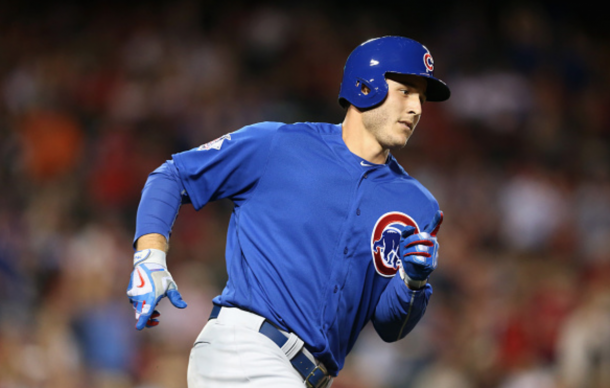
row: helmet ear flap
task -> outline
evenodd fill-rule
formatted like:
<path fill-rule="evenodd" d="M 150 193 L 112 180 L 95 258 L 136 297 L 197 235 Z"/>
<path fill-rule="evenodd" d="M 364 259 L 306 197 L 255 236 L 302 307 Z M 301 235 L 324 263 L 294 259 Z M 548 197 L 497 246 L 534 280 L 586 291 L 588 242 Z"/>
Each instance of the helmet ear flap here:
<path fill-rule="evenodd" d="M 383 101 L 387 94 L 388 86 L 384 76 L 381 82 L 376 81 L 375 79 L 369 80 L 363 78 L 357 77 L 355 86 L 356 90 L 356 94 L 358 97 L 358 104 L 353 104 L 359 108 L 371 108 L 377 105 Z"/>
<path fill-rule="evenodd" d="M 349 90 L 349 95 L 352 96 L 350 102 L 346 97 L 341 97 L 339 100 L 340 104 L 345 108 L 351 104 L 360 109 L 371 107 L 374 103 L 375 98 L 379 92 L 379 88 L 377 87 L 370 81 L 360 77 L 356 77 L 351 80 L 350 85 L 342 85 L 342 90 Z"/>

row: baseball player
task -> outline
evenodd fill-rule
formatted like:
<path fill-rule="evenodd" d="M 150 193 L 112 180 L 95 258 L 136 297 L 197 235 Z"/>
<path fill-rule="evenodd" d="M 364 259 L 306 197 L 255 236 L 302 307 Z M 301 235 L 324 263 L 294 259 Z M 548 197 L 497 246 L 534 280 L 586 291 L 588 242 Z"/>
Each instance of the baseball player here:
<path fill-rule="evenodd" d="M 198 210 L 214 199 L 229 198 L 234 204 L 226 242 L 226 265 L 229 277 L 223 292 L 214 299 L 212 313 L 191 349 L 187 375 L 189 387 L 329 387 L 344 365 L 344 361 L 365 325 L 370 321 L 381 338 L 388 343 L 406 337 L 423 315 L 433 290 L 427 279 L 436 266 L 439 247 L 436 236 L 443 218 L 436 199 L 419 182 L 407 174 L 390 152 L 404 147 L 420 119 L 424 101 L 444 101 L 451 95 L 447 85 L 433 76 L 434 62 L 428 49 L 412 39 L 387 35 L 361 44 L 347 57 L 338 100 L 347 112 L 341 124 L 303 122 L 290 124 L 269 121 L 250 125 L 194 149 L 178 153 L 148 176 L 137 214 L 134 267 L 127 293 L 136 311 L 137 330 L 158 325 L 157 304 L 166 295 L 176 308 L 187 307 L 165 263 L 169 237 L 181 204 L 190 203 Z"/>

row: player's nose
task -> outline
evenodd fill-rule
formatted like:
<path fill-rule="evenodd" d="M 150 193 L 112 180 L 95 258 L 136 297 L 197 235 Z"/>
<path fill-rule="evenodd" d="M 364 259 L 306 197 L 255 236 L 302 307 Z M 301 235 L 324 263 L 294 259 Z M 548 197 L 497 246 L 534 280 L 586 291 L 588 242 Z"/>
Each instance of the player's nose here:
<path fill-rule="evenodd" d="M 419 116 L 421 116 L 422 112 L 422 103 L 420 97 L 418 93 L 414 93 L 409 96 L 407 103 L 407 110 L 410 115 Z"/>

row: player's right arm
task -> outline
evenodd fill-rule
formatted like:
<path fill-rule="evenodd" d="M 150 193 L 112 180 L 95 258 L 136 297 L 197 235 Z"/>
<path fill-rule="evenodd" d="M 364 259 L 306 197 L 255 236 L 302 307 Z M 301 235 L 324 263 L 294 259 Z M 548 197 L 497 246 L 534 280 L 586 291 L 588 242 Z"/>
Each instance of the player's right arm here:
<path fill-rule="evenodd" d="M 151 233 L 142 236 L 137 239 L 135 247 L 137 251 L 147 249 L 155 249 L 163 251 L 167 253 L 168 249 L 168 243 L 166 237 L 158 233 Z"/>
<path fill-rule="evenodd" d="M 185 308 L 186 306 L 171 275 L 167 269 L 166 258 L 169 237 L 173 223 L 177 216 L 180 205 L 188 200 L 173 161 L 168 161 L 150 174 L 144 187 L 136 219 L 136 235 L 134 243 L 136 250 L 134 257 L 134 266 L 127 292 L 129 299 L 135 309 L 136 327 L 139 331 L 146 327 L 153 327 L 159 324 L 158 318 L 160 314 L 155 308 L 162 298 L 167 297 L 176 308 Z"/>
<path fill-rule="evenodd" d="M 127 294 L 135 310 L 138 330 L 157 325 L 159 313 L 154 309 L 160 300 L 167 296 L 175 307 L 183 308 L 187 305 L 182 299 L 176 285 L 167 269 L 166 258 L 171 231 L 181 205 L 190 202 L 198 210 L 210 201 L 223 198 L 229 198 L 236 202 L 245 201 L 254 189 L 268 158 L 273 136 L 282 123 L 261 123 L 245 127 L 200 147 L 173 155 L 173 159 L 166 162 L 150 174 L 143 189 L 136 220 L 134 267 Z"/>

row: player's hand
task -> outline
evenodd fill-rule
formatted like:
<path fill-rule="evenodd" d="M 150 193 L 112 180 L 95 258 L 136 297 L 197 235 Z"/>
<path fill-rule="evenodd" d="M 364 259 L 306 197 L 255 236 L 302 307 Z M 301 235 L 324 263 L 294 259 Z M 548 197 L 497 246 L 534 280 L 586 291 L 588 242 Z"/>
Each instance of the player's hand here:
<path fill-rule="evenodd" d="M 401 233 L 400 246 L 401 274 L 407 285 L 411 288 L 417 289 L 423 287 L 427 282 L 429 276 L 437 266 L 437 262 L 439 246 L 436 236 L 443 220 L 443 213 L 439 210 L 435 215 L 432 221 L 424 228 L 422 232 L 415 234 L 415 228 L 411 226 L 406 226 Z"/>
<path fill-rule="evenodd" d="M 134 258 L 134 268 L 127 291 L 127 295 L 135 310 L 136 325 L 136 329 L 141 330 L 145 327 L 153 327 L 159 324 L 158 318 L 160 314 L 155 308 L 161 299 L 167 296 L 171 303 L 176 307 L 181 309 L 188 306 L 183 300 L 171 275 L 168 271 L 166 265 L 166 257 L 165 252 L 155 249 L 145 249 L 135 253 Z"/>

